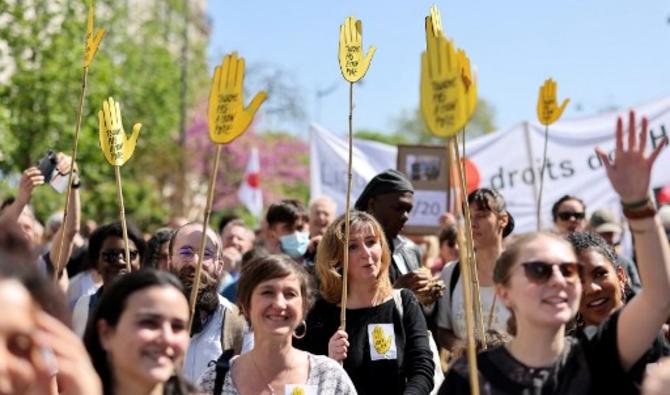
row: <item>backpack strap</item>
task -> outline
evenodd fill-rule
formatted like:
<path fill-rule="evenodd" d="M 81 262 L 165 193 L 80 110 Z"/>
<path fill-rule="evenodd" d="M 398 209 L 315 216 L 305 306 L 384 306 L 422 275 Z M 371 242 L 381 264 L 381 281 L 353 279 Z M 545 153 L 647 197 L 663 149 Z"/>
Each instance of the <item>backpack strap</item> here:
<path fill-rule="evenodd" d="M 401 289 L 393 289 L 393 297 L 396 308 L 399 313 L 399 314 L 401 321 L 403 320 L 404 312 L 402 297 L 401 293 Z"/>
<path fill-rule="evenodd" d="M 244 318 L 240 313 L 238 307 L 234 305 L 230 305 L 225 307 L 223 314 L 223 320 L 221 328 L 221 338 L 220 338 L 222 350 L 232 350 L 236 354 L 241 354 L 246 323 Z"/>
<path fill-rule="evenodd" d="M 460 276 L 460 262 L 456 262 L 455 266 L 452 272 L 449 283 L 449 292 L 450 300 L 453 306 L 453 295 Z"/>
<path fill-rule="evenodd" d="M 222 393 L 224 383 L 226 374 L 230 369 L 230 361 L 235 353 L 233 349 L 225 349 L 219 357 L 216 362 L 215 369 L 215 378 L 213 394 L 216 395 L 221 395 Z"/>

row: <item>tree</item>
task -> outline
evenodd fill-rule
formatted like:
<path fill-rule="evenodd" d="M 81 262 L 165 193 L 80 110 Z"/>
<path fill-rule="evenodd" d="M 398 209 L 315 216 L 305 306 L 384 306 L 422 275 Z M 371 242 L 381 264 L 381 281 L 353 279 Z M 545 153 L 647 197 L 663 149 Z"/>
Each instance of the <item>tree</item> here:
<path fill-rule="evenodd" d="M 419 108 L 409 113 L 403 113 L 396 121 L 396 135 L 406 135 L 411 142 L 422 144 L 440 144 L 443 140 L 434 136 L 428 131 Z M 468 139 L 474 138 L 491 132 L 496 129 L 495 120 L 495 108 L 485 99 L 479 97 L 474 115 L 466 126 L 466 135 Z"/>
<path fill-rule="evenodd" d="M 144 6 L 150 8 L 140 22 L 126 7 L 127 2 L 108 2 L 104 4 L 99 0 L 96 15 L 96 26 L 105 27 L 107 33 L 91 66 L 79 142 L 78 161 L 82 175 L 82 196 L 84 216 L 102 221 L 115 220 L 118 216 L 113 168 L 107 164 L 99 148 L 97 114 L 104 98 L 112 96 L 121 103 L 124 125 L 128 133 L 134 121 L 144 124 L 134 156 L 122 169 L 124 193 L 127 215 L 144 228 L 152 224 L 160 224 L 171 211 L 170 202 L 162 195 L 179 170 L 177 158 L 183 155 L 182 148 L 176 144 L 179 124 L 179 70 L 178 50 L 173 50 L 175 37 L 183 28 L 171 14 L 169 24 L 164 12 L 152 12 L 151 7 L 163 9 L 166 5 L 159 1 Z M 0 0 L 0 21 L 0 40 L 8 44 L 8 56 L 14 70 L 9 80 L 0 84 L 0 131 L 0 143 L 3 153 L 0 168 L 3 172 L 18 172 L 33 164 L 50 148 L 69 153 L 72 145 L 76 108 L 80 92 L 82 57 L 87 7 L 84 1 L 55 2 L 48 0 L 35 0 L 28 2 Z M 206 94 L 208 76 L 204 43 L 193 43 L 189 57 L 191 103 Z M 38 215 L 42 218 L 63 206 L 63 198 L 41 187 L 33 201 Z M 183 12 L 182 1 L 167 0 L 172 13 Z"/>

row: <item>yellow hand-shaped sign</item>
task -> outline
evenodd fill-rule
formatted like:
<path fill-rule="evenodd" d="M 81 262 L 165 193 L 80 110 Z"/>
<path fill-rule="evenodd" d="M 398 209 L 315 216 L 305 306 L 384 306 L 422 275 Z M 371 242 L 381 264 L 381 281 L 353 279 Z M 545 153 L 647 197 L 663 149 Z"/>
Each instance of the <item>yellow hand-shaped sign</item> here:
<path fill-rule="evenodd" d="M 462 77 L 462 70 L 459 64 L 457 52 L 452 42 L 445 37 L 441 31 L 435 31 L 436 27 L 442 24 L 433 24 L 433 16 L 428 16 L 425 23 L 426 33 L 426 51 L 422 53 L 421 62 L 420 105 L 424 119 L 431 133 L 441 137 L 449 137 L 458 133 L 464 126 L 467 121 L 467 111 L 468 101 Z"/>
<path fill-rule="evenodd" d="M 437 36 L 441 34 L 443 34 L 443 30 L 441 20 L 441 15 L 439 10 L 436 5 L 433 5 L 430 10 L 431 15 L 430 16 L 430 20 L 432 24 L 432 31 L 435 36 Z"/>
<path fill-rule="evenodd" d="M 103 101 L 103 109 L 99 111 L 99 134 L 100 144 L 104 155 L 108 162 L 113 166 L 122 166 L 133 154 L 142 124 L 136 123 L 134 126 L 130 138 L 127 138 L 123 128 L 119 103 L 114 101 L 111 97 L 107 101 Z"/>
<path fill-rule="evenodd" d="M 340 25 L 340 30 L 338 54 L 340 68 L 343 76 L 346 80 L 353 83 L 358 81 L 364 77 L 369 67 L 372 58 L 376 50 L 374 46 L 369 47 L 367 55 L 363 56 L 362 41 L 362 22 L 350 16 L 346 18 L 344 24 Z"/>
<path fill-rule="evenodd" d="M 375 326 L 372 332 L 373 338 L 373 343 L 375 350 L 378 354 L 383 355 L 389 350 L 392 344 L 392 340 L 390 335 L 385 337 L 385 332 L 381 326 Z"/>
<path fill-rule="evenodd" d="M 291 393 L 291 395 L 305 395 L 305 392 L 303 388 L 299 387 L 295 387 Z"/>
<path fill-rule="evenodd" d="M 218 144 L 227 144 L 239 136 L 247 129 L 260 106 L 267 97 L 267 93 L 263 91 L 257 93 L 247 108 L 244 108 L 243 91 L 243 86 L 245 66 L 245 61 L 234 52 L 225 56 L 222 65 L 216 67 L 211 87 L 208 108 L 209 134 L 211 140 Z"/>
<path fill-rule="evenodd" d="M 547 126 L 553 123 L 559 119 L 570 100 L 565 99 L 559 108 L 557 105 L 557 87 L 556 82 L 548 78 L 540 88 L 537 105 L 537 113 L 540 123 Z"/>
<path fill-rule="evenodd" d="M 99 45 L 105 33 L 105 29 L 103 28 L 98 29 L 97 33 L 93 37 L 94 13 L 94 7 L 90 3 L 88 11 L 87 29 L 86 36 L 86 43 L 83 63 L 83 67 L 88 67 L 92 61 L 97 51 Z"/>

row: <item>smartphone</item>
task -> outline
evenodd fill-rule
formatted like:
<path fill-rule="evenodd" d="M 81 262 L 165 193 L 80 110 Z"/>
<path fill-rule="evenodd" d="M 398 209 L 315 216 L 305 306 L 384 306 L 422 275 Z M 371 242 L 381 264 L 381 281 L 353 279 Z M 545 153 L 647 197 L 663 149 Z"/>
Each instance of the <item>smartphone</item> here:
<path fill-rule="evenodd" d="M 57 172 L 57 159 L 56 155 L 53 150 L 48 150 L 44 157 L 40 159 L 37 165 L 38 168 L 44 177 L 45 184 L 46 183 L 50 182 L 52 178 Z"/>
<path fill-rule="evenodd" d="M 46 183 L 49 183 L 53 189 L 60 193 L 63 193 L 67 187 L 68 177 L 68 173 L 64 174 L 60 173 L 57 167 L 58 160 L 54 150 L 48 150 L 45 156 L 40 159 L 37 166 L 44 177 Z"/>

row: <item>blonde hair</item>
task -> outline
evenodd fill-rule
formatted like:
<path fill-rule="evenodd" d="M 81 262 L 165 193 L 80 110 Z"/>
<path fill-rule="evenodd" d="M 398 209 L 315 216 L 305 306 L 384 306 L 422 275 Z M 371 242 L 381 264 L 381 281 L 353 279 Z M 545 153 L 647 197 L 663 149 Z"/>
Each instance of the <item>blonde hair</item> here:
<path fill-rule="evenodd" d="M 316 272 L 320 282 L 320 293 L 325 300 L 330 303 L 339 303 L 341 299 L 342 287 L 342 271 L 345 236 L 345 215 L 338 217 L 327 229 L 317 248 L 316 263 Z M 382 250 L 380 271 L 376 283 L 377 298 L 385 298 L 392 294 L 392 287 L 389 276 L 389 269 L 391 258 L 389 247 L 380 224 L 369 214 L 361 211 L 354 210 L 350 211 L 350 235 L 360 230 L 366 226 L 371 226 L 374 234 L 381 244 Z"/>

